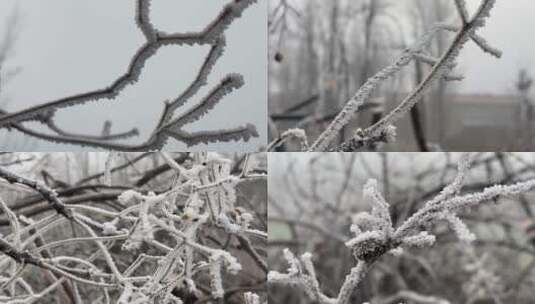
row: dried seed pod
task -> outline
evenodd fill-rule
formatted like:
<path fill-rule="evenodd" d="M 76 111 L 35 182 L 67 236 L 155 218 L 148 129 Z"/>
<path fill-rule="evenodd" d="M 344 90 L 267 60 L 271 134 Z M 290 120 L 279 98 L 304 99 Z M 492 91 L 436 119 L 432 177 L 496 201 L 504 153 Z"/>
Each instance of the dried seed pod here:
<path fill-rule="evenodd" d="M 381 240 L 375 239 L 369 239 L 358 243 L 355 247 L 352 248 L 354 257 L 359 260 L 370 261 L 375 259 L 386 253 L 389 249 L 386 243 Z"/>

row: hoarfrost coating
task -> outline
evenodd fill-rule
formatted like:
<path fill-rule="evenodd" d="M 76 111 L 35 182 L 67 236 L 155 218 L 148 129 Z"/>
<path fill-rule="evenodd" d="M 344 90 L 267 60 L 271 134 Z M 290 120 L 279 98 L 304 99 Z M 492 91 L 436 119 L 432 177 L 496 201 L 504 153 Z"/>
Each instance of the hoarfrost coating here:
<path fill-rule="evenodd" d="M 4 203 L 0 198 L 1 219 L 9 224 L 10 230 L 0 241 L 0 263 L 2 286 L 0 290 L 0 300 L 9 303 L 32 303 L 63 295 L 80 301 L 89 297 L 98 301 L 124 303 L 187 303 L 193 299 L 209 302 L 224 298 L 231 303 L 258 302 L 262 291 L 254 288 L 255 284 L 263 284 L 267 267 L 259 247 L 267 238 L 261 217 L 264 212 L 263 199 L 255 193 L 263 190 L 250 186 L 265 179 L 265 174 L 248 172 L 246 159 L 259 157 L 263 155 L 242 156 L 239 163 L 216 153 L 186 153 L 172 154 L 143 153 L 131 161 L 128 154 L 116 153 L 110 163 L 108 154 L 105 158 L 105 172 L 87 178 L 77 187 L 64 181 L 58 194 L 42 182 L 36 182 L 17 172 L 22 170 L 0 170 L 0 178 L 13 185 L 16 193 L 23 187 L 42 194 L 43 198 L 25 197 L 17 203 Z M 119 174 L 130 168 L 136 173 L 132 176 L 123 175 L 123 183 L 141 173 L 149 178 L 142 183 L 148 187 L 117 183 Z M 53 281 L 49 287 L 33 280 L 26 270 L 34 268 L 51 274 Z M 47 154 L 26 161 L 38 166 L 47 160 Z M 111 176 L 113 182 L 109 185 L 87 183 Z M 245 205 L 238 197 L 237 191 L 252 193 Z M 243 291 L 236 294 L 231 289 L 238 285 Z M 149 157 L 159 166 L 146 168 L 151 162 Z M 73 236 L 69 237 L 69 225 L 73 230 Z M 117 164 L 125 157 L 126 164 Z M 76 245 L 78 249 L 72 252 L 72 245 Z M 104 204 L 97 204 L 104 196 Z M 36 205 L 43 202 L 47 208 Z M 43 170 L 48 173 L 48 167 L 44 165 Z M 7 190 L 5 196 L 13 198 Z M 9 154 L 2 157 L 17 157 Z M 260 166 L 252 170 L 263 170 Z"/>
<path fill-rule="evenodd" d="M 473 104 L 472 96 L 461 96 L 459 102 L 447 106 L 441 99 L 459 97 L 454 92 L 459 86 L 439 81 L 462 81 L 464 76 L 455 71 L 464 69 L 461 53 L 472 47 L 501 60 L 503 51 L 488 42 L 483 36 L 487 36 L 487 21 L 494 20 L 498 12 L 496 1 L 476 1 L 468 3 L 452 0 L 428 2 L 412 0 L 406 7 L 390 1 L 375 1 L 371 4 L 341 1 L 325 3 L 318 1 L 273 1 L 270 18 L 271 50 L 274 54 L 270 75 L 275 83 L 270 90 L 273 102 L 271 109 L 271 140 L 283 149 L 296 150 L 302 147 L 291 142 L 284 146 L 280 143 L 290 138 L 285 130 L 295 128 L 304 128 L 311 143 L 309 151 L 339 151 L 348 152 L 367 149 L 414 149 L 415 144 L 418 151 L 440 151 L 448 146 L 463 145 L 468 136 L 459 135 L 463 129 L 486 134 L 496 132 L 493 128 L 496 123 L 490 119 L 480 122 L 491 112 L 502 121 L 509 121 L 510 113 L 494 113 L 492 108 Z M 516 108 L 516 95 L 509 93 L 505 96 L 492 96 L 508 101 L 507 107 Z M 393 144 L 393 127 L 398 127 L 401 140 Z M 279 53 L 290 54 L 286 62 L 278 61 Z M 459 113 L 459 108 L 469 106 L 472 114 Z M 408 16 L 394 16 L 404 7 Z M 408 36 L 405 29 L 410 25 L 411 32 Z M 459 120 L 463 122 L 458 126 L 453 126 Z M 465 151 L 474 149 L 454 148 Z M 472 146 L 485 145 L 478 142 Z M 479 118 L 477 122 L 472 121 L 475 117 Z M 479 108 L 483 113 L 475 113 Z"/>
<path fill-rule="evenodd" d="M 351 216 L 351 225 L 349 229 L 353 236 L 343 240 L 353 255 L 354 262 L 350 270 L 346 269 L 346 275 L 338 292 L 333 295 L 332 285 L 328 284 L 328 289 L 324 287 L 325 283 L 321 284 L 312 262 L 313 253 L 306 252 L 298 258 L 288 249 L 284 249 L 283 255 L 289 267 L 285 272 L 269 271 L 268 282 L 272 285 L 291 286 L 299 286 L 311 300 L 326 304 L 342 304 L 351 303 L 352 296 L 359 290 L 366 293 L 363 297 L 370 296 L 365 291 L 371 287 L 359 287 L 372 269 L 378 266 L 384 270 L 389 267 L 378 260 L 387 259 L 386 254 L 406 257 L 404 250 L 411 247 L 424 248 L 434 245 L 438 238 L 438 233 L 430 229 L 440 223 L 446 223 L 455 234 L 462 245 L 466 247 L 467 256 L 476 261 L 476 254 L 471 244 L 479 239 L 476 233 L 472 232 L 460 217 L 461 212 L 483 204 L 490 204 L 499 197 L 509 197 L 529 193 L 535 191 L 535 179 L 529 178 L 505 185 L 497 184 L 463 195 L 461 191 L 466 182 L 473 160 L 473 154 L 464 154 L 458 159 L 457 172 L 452 181 L 441 189 L 430 193 L 436 193 L 411 214 L 407 214 L 404 220 L 400 220 L 399 213 L 390 212 L 390 205 L 380 191 L 377 180 L 371 179 L 364 185 L 362 192 L 363 203 L 371 206 L 371 211 L 363 211 L 355 213 Z M 316 201 L 308 203 L 326 207 L 325 212 L 330 214 L 337 205 L 322 201 L 313 183 L 310 198 Z M 309 229 L 322 232 L 329 238 L 334 238 L 336 231 L 321 231 L 322 222 L 305 224 Z M 399 298 L 411 299 L 419 294 L 401 294 Z M 331 158 L 324 153 L 314 156 Z M 341 217 L 351 209 L 343 209 Z M 321 263 L 318 267 L 324 270 L 325 264 Z M 397 225 L 393 225 L 394 219 L 399 221 Z M 497 299 L 504 295 L 492 295 Z M 316 250 L 321 251 L 323 246 L 318 246 Z M 288 223 L 294 223 L 291 219 L 287 218 Z M 311 214 L 315 210 L 309 206 Z M 483 273 L 475 271 L 475 276 Z M 343 223 L 346 218 L 339 218 Z M 484 275 L 493 276 L 492 272 Z M 474 284 L 478 284 L 474 276 Z M 311 215 L 306 215 L 299 218 L 304 218 Z M 327 176 L 323 172 L 320 176 Z M 299 191 L 306 191 L 302 187 Z M 444 303 L 445 299 L 439 299 Z"/>
<path fill-rule="evenodd" d="M 259 9 L 255 1 L 226 1 L 207 6 L 198 17 L 206 22 L 200 30 L 194 30 L 184 27 L 167 32 L 167 27 L 163 26 L 161 20 L 153 20 L 162 15 L 153 13 L 160 10 L 163 4 L 140 1 L 135 3 L 135 14 L 131 24 L 137 24 L 144 38 L 139 45 L 135 46 L 138 50 L 131 58 L 126 71 L 113 71 L 114 75 L 121 75 L 115 79 L 101 78 L 110 82 L 104 85 L 102 80 L 98 82 L 97 90 L 87 91 L 89 86 L 73 85 L 73 89 L 67 90 L 67 97 L 56 98 L 60 89 L 50 97 L 46 93 L 39 96 L 39 106 L 35 106 L 37 97 L 8 91 L 9 87 L 3 87 L 4 94 L 17 94 L 16 110 L 5 112 L 3 118 L 7 124 L 18 122 L 18 131 L 30 136 L 52 141 L 89 147 L 116 150 L 136 150 L 141 151 L 162 148 L 165 144 L 169 147 L 200 146 L 220 147 L 231 141 L 239 141 L 251 150 L 253 145 L 258 146 L 259 138 L 263 136 L 265 126 L 265 113 L 262 113 L 264 120 L 260 119 L 262 110 L 257 104 L 251 104 L 251 100 L 265 104 L 261 98 L 248 98 L 251 116 L 237 118 L 234 123 L 221 121 L 221 111 L 229 108 L 231 104 L 244 105 L 243 101 L 230 101 L 245 97 L 235 89 L 261 92 L 262 77 L 254 77 L 263 73 L 246 73 L 247 86 L 243 87 L 243 79 L 234 73 L 242 71 L 228 70 L 224 63 L 230 52 L 239 53 L 240 47 L 226 44 L 228 40 L 236 44 L 235 33 L 243 29 L 240 20 L 243 14 L 253 10 L 257 14 Z M 188 54 L 201 58 L 178 66 L 181 75 L 192 74 L 190 80 L 183 76 L 172 85 L 160 80 L 148 88 L 144 76 L 161 57 L 169 59 L 169 49 L 165 46 L 177 46 L 185 49 L 183 56 Z M 76 116 L 75 110 L 94 107 L 85 105 L 86 101 L 99 100 L 97 107 L 115 108 L 107 118 L 101 135 L 97 132 L 100 126 L 72 126 L 68 129 L 85 130 L 81 132 L 67 132 L 66 114 L 71 122 L 75 121 L 71 115 Z M 143 110 L 143 118 L 130 116 L 116 111 L 124 98 L 131 105 Z M 140 134 L 144 139 L 142 143 L 137 143 L 132 137 Z M 123 132 L 108 132 L 112 128 L 130 128 Z M 149 109 L 147 103 L 154 99 L 157 104 Z M 230 93 L 234 93 L 221 104 L 220 99 Z M 107 99 L 120 101 L 112 104 L 105 103 Z M 186 128 L 184 117 L 191 114 Z M 13 60 L 24 69 L 24 62 L 18 64 L 16 55 Z M 56 111 L 65 107 L 73 109 L 66 111 Z M 7 104 L 13 110 L 14 100 Z M 20 12 L 23 17 L 26 10 L 31 11 L 31 7 Z M 137 99 L 144 99 L 143 105 L 138 103 Z M 195 72 L 194 63 L 200 64 Z M 135 97 L 129 93 L 136 89 Z M 77 90 L 86 93 L 72 94 Z M 20 31 L 21 41 L 25 31 Z M 11 84 L 16 86 L 18 77 Z M 110 70 L 104 67 L 100 73 Z M 219 8 L 214 17 L 214 8 Z M 20 74 L 20 78 L 25 79 L 25 74 Z M 161 93 L 154 90 L 162 87 Z M 95 122 L 101 125 L 100 117 Z M 222 57 L 224 49 L 228 53 Z M 43 99 L 53 99 L 45 103 Z M 250 140 L 254 141 L 250 144 L 244 144 Z M 209 111 L 212 117 L 205 115 Z M 258 68 L 261 64 L 250 67 Z M 186 73 L 189 69 L 194 73 Z M 214 108 L 216 102 L 219 106 Z"/>

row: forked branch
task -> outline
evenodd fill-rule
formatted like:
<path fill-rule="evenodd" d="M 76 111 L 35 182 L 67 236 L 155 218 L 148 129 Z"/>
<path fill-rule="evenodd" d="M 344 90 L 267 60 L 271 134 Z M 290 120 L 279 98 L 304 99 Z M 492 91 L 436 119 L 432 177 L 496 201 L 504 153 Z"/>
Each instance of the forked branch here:
<path fill-rule="evenodd" d="M 458 215 L 461 210 L 489 202 L 499 197 L 517 195 L 535 190 L 535 178 L 510 185 L 497 185 L 486 188 L 479 192 L 461 195 L 460 192 L 469 171 L 471 159 L 470 155 L 464 155 L 459 162 L 457 175 L 454 180 L 433 198 L 429 200 L 411 216 L 398 226 L 394 227 L 390 211 L 390 206 L 378 189 L 378 183 L 374 180 L 370 180 L 365 186 L 363 192 L 364 200 L 372 205 L 372 212 L 361 212 L 352 216 L 351 232 L 356 235 L 345 242 L 346 246 L 351 249 L 356 262 L 347 275 L 337 296 L 329 297 L 322 292 L 312 261 L 312 254 L 306 253 L 299 258 L 295 257 L 289 250 L 285 250 L 284 254 L 289 266 L 288 270 L 284 273 L 272 270 L 268 275 L 268 283 L 273 284 L 280 284 L 300 287 L 312 300 L 322 304 L 348 304 L 352 295 L 377 261 L 388 253 L 398 255 L 406 248 L 415 247 L 427 247 L 433 245 L 436 239 L 429 229 L 434 224 L 441 221 L 447 222 L 461 242 L 470 243 L 477 238 L 468 228 Z"/>
<path fill-rule="evenodd" d="M 174 117 L 177 109 L 183 106 L 207 83 L 207 79 L 213 68 L 222 55 L 225 48 L 225 31 L 249 7 L 258 0 L 233 0 L 226 5 L 215 19 L 208 24 L 201 32 L 167 33 L 160 31 L 151 23 L 150 14 L 151 0 L 136 0 L 136 23 L 146 40 L 131 60 L 127 70 L 107 87 L 62 98 L 10 113 L 4 111 L 0 112 L 0 128 L 13 128 L 27 135 L 52 142 L 72 144 L 121 151 L 144 151 L 161 149 L 170 137 L 191 146 L 200 143 L 240 140 L 248 141 L 252 137 L 258 136 L 256 128 L 250 124 L 229 129 L 191 133 L 182 130 L 186 125 L 200 119 L 228 94 L 241 87 L 244 82 L 240 75 L 231 74 L 224 78 L 218 86 L 198 104 L 183 114 Z M 54 122 L 55 113 L 60 109 L 82 105 L 91 101 L 114 100 L 128 86 L 138 81 L 146 62 L 151 58 L 163 47 L 169 45 L 194 45 L 192 44 L 213 46 L 194 80 L 176 99 L 165 103 L 160 120 L 150 136 L 143 143 L 135 145 L 117 143 L 116 141 L 138 135 L 137 129 L 114 134 L 93 135 L 73 134 L 60 129 Z M 27 122 L 38 122 L 52 132 L 45 133 L 23 126 Z"/>
<path fill-rule="evenodd" d="M 470 17 L 464 0 L 455 0 L 455 5 L 461 20 L 461 25 L 437 24 L 419 39 L 412 47 L 408 48 L 390 65 L 386 67 L 365 82 L 351 99 L 347 102 L 342 110 L 319 136 L 310 147 L 308 151 L 326 151 L 330 150 L 345 151 L 354 151 L 370 146 L 374 143 L 392 140 L 394 124 L 415 106 L 421 98 L 432 86 L 436 80 L 443 79 L 447 81 L 461 80 L 463 76 L 459 76 L 451 72 L 456 66 L 456 60 L 461 51 L 468 41 L 473 41 L 485 52 L 499 58 L 502 54 L 499 50 L 489 45 L 486 40 L 477 33 L 485 24 L 496 1 L 492 0 L 482 0 L 476 12 Z M 372 126 L 355 131 L 355 135 L 345 143 L 337 147 L 333 147 L 333 142 L 340 132 L 354 117 L 371 98 L 373 93 L 386 81 L 392 78 L 413 61 L 419 61 L 431 66 L 431 71 L 399 105 Z M 438 59 L 428 54 L 427 47 L 436 38 L 438 34 L 444 32 L 455 32 L 455 37 L 448 48 Z"/>

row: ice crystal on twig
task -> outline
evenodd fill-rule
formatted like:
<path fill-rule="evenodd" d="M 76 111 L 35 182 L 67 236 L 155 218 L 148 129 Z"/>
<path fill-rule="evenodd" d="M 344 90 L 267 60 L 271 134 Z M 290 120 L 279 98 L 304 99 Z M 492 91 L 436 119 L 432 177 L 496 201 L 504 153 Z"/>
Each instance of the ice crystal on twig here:
<path fill-rule="evenodd" d="M 364 200 L 372 206 L 371 212 L 361 212 L 352 216 L 352 224 L 349 230 L 355 235 L 345 242 L 346 246 L 351 249 L 356 260 L 356 265 L 351 269 L 344 282 L 337 297 L 331 298 L 322 293 L 311 262 L 311 253 L 305 253 L 299 260 L 287 248 L 284 252 L 289 267 L 285 273 L 271 271 L 268 276 L 269 283 L 290 285 L 301 287 L 311 299 L 320 303 L 331 304 L 348 304 L 352 293 L 359 284 L 376 261 L 387 253 L 398 255 L 402 253 L 403 247 L 413 247 L 422 248 L 432 246 L 436 241 L 436 236 L 429 231 L 430 225 L 443 221 L 447 222 L 458 238 L 466 244 L 474 241 L 476 237 L 457 214 L 467 207 L 478 205 L 498 197 L 524 193 L 535 189 L 535 180 L 529 180 L 510 185 L 497 185 L 485 188 L 483 191 L 461 195 L 461 190 L 469 171 L 472 158 L 470 154 L 464 154 L 460 158 L 456 175 L 451 183 L 443 188 L 435 197 L 429 200 L 411 216 L 397 227 L 392 226 L 393 222 L 389 210 L 389 205 L 378 190 L 378 186 L 376 180 L 371 180 L 364 186 L 363 195 Z"/>
<path fill-rule="evenodd" d="M 464 77 L 453 72 L 458 56 L 468 41 L 472 41 L 484 51 L 495 57 L 501 57 L 501 51 L 489 44 L 478 32 L 485 24 L 496 1 L 492 0 L 480 0 L 480 6 L 471 17 L 468 11 L 465 0 L 453 0 L 461 21 L 461 25 L 437 23 L 410 47 L 404 50 L 394 62 L 369 78 L 347 102 L 338 115 L 333 119 L 325 130 L 321 133 L 310 147 L 310 151 L 327 151 L 331 149 L 341 151 L 353 151 L 368 147 L 372 147 L 374 142 L 389 142 L 396 135 L 388 129 L 416 105 L 421 98 L 432 86 L 435 81 L 439 79 L 450 81 L 460 81 Z M 384 83 L 396 75 L 413 61 L 419 61 L 431 66 L 431 71 L 416 87 L 411 93 L 407 96 L 391 111 L 371 126 L 360 132 L 356 132 L 354 137 L 337 147 L 331 147 L 332 143 L 344 127 L 348 125 L 355 115 L 372 97 L 375 91 Z M 435 58 L 428 54 L 428 48 L 431 43 L 440 33 L 446 31 L 455 33 L 455 37 L 450 46 L 446 48 L 446 52 Z"/>
<path fill-rule="evenodd" d="M 243 181 L 252 178 L 266 178 L 252 174 L 238 175 L 233 170 L 235 162 L 224 155 L 216 153 L 201 153 L 183 154 L 184 158 L 174 158 L 170 154 L 160 153 L 166 163 L 147 174 L 161 174 L 161 167 L 174 173 L 165 187 L 152 191 L 137 186 L 123 191 L 112 190 L 116 187 L 105 186 L 106 191 L 97 195 L 112 203 L 104 205 L 67 204 L 62 200 L 71 198 L 73 192 L 76 200 L 94 200 L 94 192 L 103 185 L 74 187 L 75 191 L 60 194 L 44 184 L 0 168 L 0 179 L 41 194 L 38 199 L 57 214 L 47 215 L 35 222 L 24 218 L 18 218 L 0 198 L 0 211 L 12 227 L 10 234 L 0 239 L 0 268 L 4 270 L 8 266 L 31 265 L 46 271 L 58 278 L 57 282 L 69 281 L 82 286 L 98 287 L 112 303 L 186 303 L 192 298 L 206 297 L 209 302 L 225 298 L 229 287 L 234 285 L 224 281 L 228 278 L 241 280 L 243 271 L 241 251 L 252 258 L 257 267 L 267 272 L 267 266 L 250 237 L 266 239 L 268 234 L 255 228 L 256 213 L 238 205 L 237 189 Z M 32 242 L 55 225 L 69 223 L 85 234 L 46 243 Z M 97 250 L 86 256 L 57 255 L 47 249 L 86 241 Z M 39 294 L 33 291 L 17 294 L 23 304 L 41 300 L 55 289 L 51 288 Z M 242 249 L 218 243 L 218 239 L 239 240 Z M 14 297 L 3 289 L 0 292 L 0 302 L 11 301 Z M 110 162 L 98 177 L 104 176 L 113 170 Z M 20 274 L 15 273 L 14 278 L 18 279 Z M 209 238 L 204 235 L 210 233 Z"/>

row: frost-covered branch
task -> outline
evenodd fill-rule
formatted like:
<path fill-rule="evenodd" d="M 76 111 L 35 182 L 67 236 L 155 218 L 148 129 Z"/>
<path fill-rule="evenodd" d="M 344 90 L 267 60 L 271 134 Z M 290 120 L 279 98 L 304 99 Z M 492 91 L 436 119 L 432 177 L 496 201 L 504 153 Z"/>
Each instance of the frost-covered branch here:
<path fill-rule="evenodd" d="M 10 183 L 22 184 L 33 189 L 42 195 L 58 213 L 64 216 L 69 219 L 73 218 L 72 212 L 66 208 L 65 204 L 59 200 L 56 192 L 52 189 L 51 189 L 41 182 L 35 181 L 16 174 L 7 170 L 0 168 L 0 178 L 4 179 Z"/>
<path fill-rule="evenodd" d="M 307 139 L 305 131 L 301 129 L 289 129 L 282 133 L 279 138 L 278 138 L 269 144 L 266 150 L 268 151 L 272 151 L 276 148 L 280 146 L 290 139 L 295 139 L 299 142 L 301 149 L 301 151 L 307 151 L 309 148 L 308 139 Z"/>
<path fill-rule="evenodd" d="M 347 275 L 337 296 L 329 297 L 320 290 L 320 284 L 314 270 L 310 253 L 305 253 L 298 259 L 288 250 L 283 251 L 289 267 L 286 272 L 271 271 L 268 275 L 269 284 L 281 284 L 298 287 L 304 290 L 308 297 L 320 303 L 331 304 L 349 304 L 351 296 L 376 262 L 386 254 L 401 255 L 405 249 L 413 247 L 422 248 L 431 246 L 436 242 L 436 237 L 430 229 L 435 223 L 444 222 L 448 224 L 461 242 L 468 244 L 474 241 L 477 237 L 468 228 L 458 214 L 462 210 L 482 204 L 500 197 L 522 194 L 535 190 L 535 180 L 531 179 L 508 185 L 494 185 L 477 192 L 466 194 L 460 193 L 470 169 L 471 157 L 468 153 L 459 160 L 456 177 L 436 195 L 395 228 L 391 215 L 390 206 L 380 192 L 377 182 L 372 179 L 364 186 L 363 199 L 372 206 L 371 211 L 353 214 L 350 231 L 355 235 L 344 243 L 351 250 L 356 263 Z"/>
<path fill-rule="evenodd" d="M 456 61 L 461 51 L 468 41 L 473 41 L 485 52 L 497 57 L 501 57 L 501 52 L 487 43 L 477 32 L 484 27 L 496 0 L 481 0 L 479 7 L 473 16 L 469 16 L 465 1 L 455 1 L 456 7 L 461 20 L 460 26 L 447 24 L 437 24 L 418 40 L 412 47 L 408 48 L 390 65 L 386 67 L 365 82 L 351 99 L 347 102 L 342 110 L 319 136 L 311 146 L 309 151 L 326 151 L 332 149 L 333 141 L 361 108 L 370 101 L 372 95 L 383 83 L 397 74 L 415 60 L 432 66 L 429 73 L 416 87 L 413 91 L 400 102 L 398 106 L 372 126 L 356 132 L 355 137 L 334 150 L 358 149 L 371 145 L 371 142 L 378 142 L 385 141 L 385 136 L 396 122 L 415 106 L 420 99 L 431 87 L 435 81 L 440 79 L 451 80 L 458 80 L 463 79 L 452 72 L 456 65 Z M 442 32 L 454 32 L 455 36 L 448 48 L 440 57 L 435 58 L 427 54 L 428 45 Z"/>
<path fill-rule="evenodd" d="M 105 173 L 94 175 L 104 180 L 104 184 L 87 184 L 88 179 L 80 186 L 57 191 L 41 182 L 37 182 L 0 168 L 0 176 L 21 189 L 31 188 L 44 196 L 20 204 L 0 202 L 0 217 L 9 223 L 10 232 L 0 238 L 0 301 L 11 303 L 32 303 L 52 294 L 65 282 L 75 287 L 76 293 L 83 292 L 85 298 L 94 289 L 111 303 L 188 303 L 193 299 L 209 298 L 216 301 L 227 297 L 226 290 L 251 280 L 256 283 L 263 281 L 267 270 L 261 245 L 267 241 L 267 234 L 261 224 L 258 212 L 264 212 L 262 205 L 256 205 L 254 198 L 244 206 L 238 197 L 238 191 L 249 189 L 251 180 L 265 179 L 265 175 L 233 173 L 234 161 L 216 153 L 193 153 L 183 157 L 174 157 L 170 154 L 152 154 L 160 162 L 166 163 L 170 169 L 163 178 L 149 171 L 151 181 L 158 180 L 161 185 L 142 187 L 116 186 L 116 173 L 125 168 L 120 166 L 114 168 L 113 164 L 123 157 L 122 153 L 100 154 L 105 164 Z M 36 292 L 40 287 L 29 278 L 27 269 L 38 270 L 55 275 L 54 288 Z M 44 198 L 59 214 L 46 214 L 35 217 L 20 207 L 30 208 Z M 16 282 L 20 282 L 31 289 L 10 291 Z M 247 295 L 253 304 L 259 302 L 258 295 Z M 99 198 L 92 191 L 101 192 L 105 204 L 99 204 Z M 73 235 L 69 236 L 69 229 L 73 229 Z"/>
<path fill-rule="evenodd" d="M 255 126 L 249 125 L 213 131 L 203 131 L 192 133 L 184 131 L 184 127 L 202 118 L 226 96 L 243 85 L 244 81 L 240 75 L 229 74 L 197 105 L 174 118 L 177 110 L 182 107 L 207 84 L 207 79 L 225 50 L 225 33 L 231 24 L 249 7 L 257 2 L 257 0 L 243 0 L 229 1 L 215 18 L 200 32 L 168 33 L 158 30 L 151 21 L 150 14 L 151 0 L 136 0 L 136 23 L 146 40 L 131 59 L 127 70 L 106 87 L 54 100 L 11 113 L 0 111 L 0 127 L 9 129 L 13 128 L 29 136 L 57 143 L 64 143 L 111 150 L 128 151 L 160 150 L 170 138 L 183 142 L 189 146 L 204 143 L 246 140 L 258 136 Z M 58 127 L 54 120 L 56 112 L 62 109 L 79 106 L 92 101 L 113 100 L 128 86 L 138 82 L 146 62 L 158 53 L 161 48 L 170 45 L 184 46 L 193 44 L 212 46 L 195 78 L 183 92 L 174 100 L 164 102 L 160 120 L 148 139 L 138 145 L 123 144 L 116 141 L 138 135 L 137 129 L 110 135 L 111 122 L 105 122 L 102 134 L 98 135 L 74 134 Z M 43 132 L 32 129 L 22 123 L 37 122 L 52 132 Z"/>

